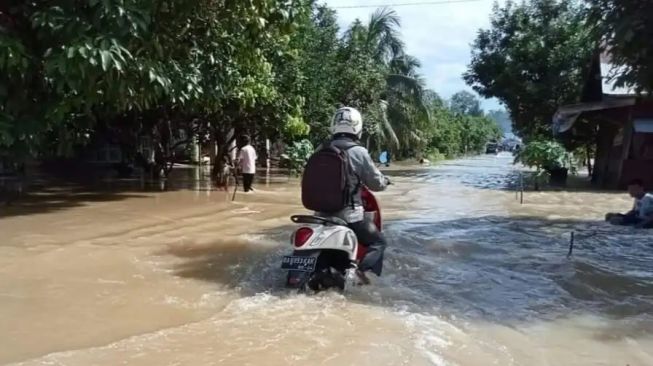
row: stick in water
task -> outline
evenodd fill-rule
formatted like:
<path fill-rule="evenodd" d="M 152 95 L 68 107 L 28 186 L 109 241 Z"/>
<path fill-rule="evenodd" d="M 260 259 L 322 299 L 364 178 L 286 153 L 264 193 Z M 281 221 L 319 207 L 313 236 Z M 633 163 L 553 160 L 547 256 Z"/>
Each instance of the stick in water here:
<path fill-rule="evenodd" d="M 235 185 L 233 194 L 232 199 L 233 202 L 235 200 L 238 186 L 238 177 L 235 169 L 234 171 L 234 177 Z"/>
<path fill-rule="evenodd" d="M 572 230 L 570 237 L 570 242 L 569 251 L 567 257 L 568 258 L 570 258 L 572 256 L 574 243 L 575 234 Z"/>
<path fill-rule="evenodd" d="M 523 176 L 520 172 L 520 204 L 523 204 L 524 202 L 524 187 Z"/>

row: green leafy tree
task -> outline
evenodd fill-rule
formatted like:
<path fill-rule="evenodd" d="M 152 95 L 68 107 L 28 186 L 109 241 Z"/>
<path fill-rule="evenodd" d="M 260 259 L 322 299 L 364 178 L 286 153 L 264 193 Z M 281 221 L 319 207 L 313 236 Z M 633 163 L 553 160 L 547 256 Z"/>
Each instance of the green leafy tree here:
<path fill-rule="evenodd" d="M 472 60 L 464 77 L 467 83 L 482 96 L 487 98 L 496 97 L 508 108 L 516 133 L 527 140 L 539 136 L 551 136 L 551 118 L 560 105 L 578 102 L 596 44 L 586 25 L 583 10 L 576 1 L 534 0 L 518 4 L 510 0 L 502 7 L 494 6 L 490 29 L 480 30 L 472 48 Z"/>
<path fill-rule="evenodd" d="M 365 120 L 364 141 L 371 149 L 392 148 L 396 157 L 410 156 L 422 151 L 439 149 L 451 157 L 476 150 L 494 133 L 484 119 L 451 113 L 438 95 L 425 89 L 418 59 L 405 53 L 397 13 L 388 9 L 377 10 L 367 22 L 355 21 L 340 37 L 334 10 L 307 0 L 275 1 L 246 0 L 229 2 L 170 0 L 55 0 L 44 2 L 5 1 L 0 7 L 0 158 L 18 160 L 27 156 L 43 158 L 76 154 L 87 145 L 104 139 L 122 146 L 126 160 L 139 162 L 157 176 L 169 173 L 177 150 L 194 140 L 217 145 L 214 174 L 221 173 L 230 142 L 245 132 L 255 140 L 284 139 L 292 148 L 295 165 L 309 153 L 307 139 L 317 144 L 327 137 L 330 117 L 337 107 L 348 104 L 362 110 Z M 151 140 L 154 161 L 143 155 L 140 146 L 142 140 Z"/>
<path fill-rule="evenodd" d="M 450 107 L 453 112 L 473 116 L 480 116 L 484 113 L 480 106 L 480 100 L 473 94 L 467 91 L 459 91 L 453 95 L 450 101 Z"/>
<path fill-rule="evenodd" d="M 296 173 L 301 173 L 305 167 L 306 163 L 314 151 L 313 146 L 309 140 L 301 140 L 299 141 L 294 141 L 291 145 L 287 147 L 285 152 L 282 156 L 282 162 L 283 166 L 287 167 L 291 172 Z"/>
<path fill-rule="evenodd" d="M 449 158 L 454 158 L 462 155 L 479 153 L 483 151 L 487 142 L 500 138 L 502 133 L 495 121 L 486 116 L 471 116 L 453 112 L 437 97 L 431 97 L 429 106 L 433 122 L 433 126 L 429 131 L 429 137 L 428 150 L 433 157 L 442 156 Z"/>
<path fill-rule="evenodd" d="M 296 59 L 298 66 L 299 79 L 295 85 L 299 90 L 299 95 L 305 99 L 301 109 L 304 122 L 310 125 L 311 130 L 310 139 L 316 144 L 325 140 L 329 134 L 329 122 L 339 103 L 338 99 L 341 93 L 338 89 L 341 67 L 338 60 L 340 47 L 339 30 L 335 11 L 325 6 L 314 6 L 310 16 L 299 25 L 297 31 L 293 33 L 291 40 L 292 47 L 297 50 Z"/>
<path fill-rule="evenodd" d="M 649 0 L 585 0 L 589 7 L 589 22 L 593 25 L 597 37 L 602 39 L 602 43 L 611 56 L 611 61 L 618 67 L 611 76 L 616 80 L 616 85 L 632 87 L 638 91 L 651 93 L 653 89 L 653 41 L 653 24 L 650 19 L 653 12 L 653 2 Z"/>
<path fill-rule="evenodd" d="M 138 137 L 146 135 L 155 139 L 158 171 L 174 148 L 173 138 L 179 128 L 210 129 L 214 135 L 239 126 L 243 118 L 234 118 L 234 110 L 261 111 L 263 105 L 271 105 L 278 99 L 271 61 L 266 51 L 277 47 L 283 51 L 295 19 L 302 13 L 301 3 L 262 1 L 215 2 L 207 0 L 192 2 L 177 0 L 81 0 L 57 0 L 45 2 L 10 1 L 1 8 L 0 66 L 0 93 L 7 92 L 0 105 L 0 148 L 6 154 L 59 155 L 70 153 L 75 145 L 87 143 L 98 125 L 118 136 L 130 138 L 123 144 L 134 147 Z"/>

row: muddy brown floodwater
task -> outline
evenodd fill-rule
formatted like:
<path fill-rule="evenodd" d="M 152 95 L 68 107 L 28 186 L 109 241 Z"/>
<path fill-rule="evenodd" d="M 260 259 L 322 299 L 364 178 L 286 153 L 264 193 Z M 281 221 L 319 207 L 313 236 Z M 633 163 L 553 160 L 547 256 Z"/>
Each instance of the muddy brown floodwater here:
<path fill-rule="evenodd" d="M 225 192 L 208 189 L 202 181 L 156 193 L 106 184 L 100 192 L 68 187 L 47 189 L 0 213 L 0 363 L 22 365 L 522 365 L 653 365 L 653 233 L 608 226 L 600 221 L 606 211 L 626 210 L 631 203 L 624 194 L 574 191 L 527 193 L 522 206 L 511 189 L 517 177 L 508 154 L 455 161 L 419 171 L 396 169 L 390 172 L 396 184 L 378 196 L 386 214 L 386 231 L 390 241 L 384 276 L 368 287 L 358 288 L 347 294 L 330 293 L 308 296 L 287 292 L 283 287 L 284 274 L 279 270 L 280 257 L 289 251 L 290 214 L 302 212 L 296 182 L 261 185 L 255 194 L 239 195 L 233 204 Z M 577 233 L 574 255 L 566 259 L 570 231 Z"/>

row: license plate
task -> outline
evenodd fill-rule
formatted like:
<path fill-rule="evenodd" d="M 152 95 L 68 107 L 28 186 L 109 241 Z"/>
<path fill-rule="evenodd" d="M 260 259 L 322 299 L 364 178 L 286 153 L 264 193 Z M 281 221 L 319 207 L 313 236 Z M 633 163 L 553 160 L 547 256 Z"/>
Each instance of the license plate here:
<path fill-rule="evenodd" d="M 281 268 L 285 270 L 301 271 L 306 272 L 311 272 L 315 270 L 317 259 L 316 257 L 302 256 L 284 256 L 282 262 Z"/>

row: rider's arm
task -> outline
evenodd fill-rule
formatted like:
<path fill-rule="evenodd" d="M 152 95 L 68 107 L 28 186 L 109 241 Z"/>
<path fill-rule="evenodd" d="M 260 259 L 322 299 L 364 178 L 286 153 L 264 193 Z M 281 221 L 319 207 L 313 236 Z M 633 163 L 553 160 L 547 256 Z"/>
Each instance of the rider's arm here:
<path fill-rule="evenodd" d="M 362 181 L 371 191 L 382 191 L 386 189 L 387 185 L 387 179 L 377 168 L 367 150 L 363 148 L 354 148 L 352 156 L 359 165 L 357 170 Z"/>

